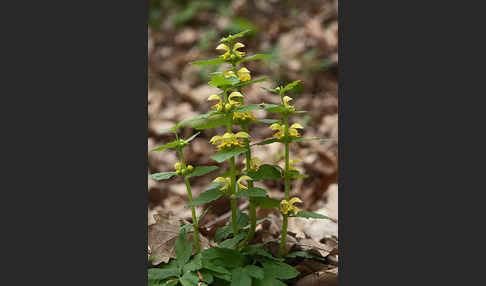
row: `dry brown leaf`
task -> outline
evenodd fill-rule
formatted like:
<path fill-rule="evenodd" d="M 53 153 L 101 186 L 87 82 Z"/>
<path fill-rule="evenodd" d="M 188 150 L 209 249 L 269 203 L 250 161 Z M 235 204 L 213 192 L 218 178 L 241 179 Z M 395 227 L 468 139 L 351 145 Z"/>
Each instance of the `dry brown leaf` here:
<path fill-rule="evenodd" d="M 296 284 L 296 286 L 337 286 L 338 284 L 338 268 L 333 268 L 335 269 L 321 271 L 310 274 L 300 279 Z"/>

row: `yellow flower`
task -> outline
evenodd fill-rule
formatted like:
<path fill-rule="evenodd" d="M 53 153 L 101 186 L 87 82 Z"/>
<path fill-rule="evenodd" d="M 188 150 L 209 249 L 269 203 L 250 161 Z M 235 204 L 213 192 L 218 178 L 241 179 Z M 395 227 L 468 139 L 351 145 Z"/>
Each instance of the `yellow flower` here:
<path fill-rule="evenodd" d="M 248 111 L 244 112 L 234 112 L 233 115 L 233 120 L 239 120 L 243 121 L 250 120 L 254 120 L 256 119 L 255 116 Z"/>
<path fill-rule="evenodd" d="M 294 214 L 298 212 L 300 210 L 292 204 L 297 203 L 302 203 L 302 202 L 299 198 L 295 197 L 288 201 L 284 200 L 281 201 L 280 206 L 280 210 L 282 214 L 287 215 L 289 212 Z"/>
<path fill-rule="evenodd" d="M 290 160 L 289 163 L 289 170 L 297 170 L 292 166 L 295 165 L 297 163 L 302 162 L 302 160 L 298 159 L 293 159 L 295 160 Z"/>
<path fill-rule="evenodd" d="M 252 179 L 251 177 L 244 175 L 245 176 L 241 176 L 237 181 L 237 185 L 238 184 L 240 190 L 248 189 L 248 187 L 244 186 L 246 185 L 241 184 L 241 181 L 245 180 L 247 181 L 251 181 Z"/>
<path fill-rule="evenodd" d="M 227 71 L 223 72 L 223 76 L 226 78 L 231 77 L 236 77 L 236 76 L 233 71 L 229 70 L 231 71 Z"/>
<path fill-rule="evenodd" d="M 280 123 L 275 123 L 270 126 L 271 130 L 278 131 L 278 132 L 274 134 L 275 137 L 279 139 L 283 138 L 285 135 L 285 125 L 279 124 Z M 289 133 L 289 137 L 298 137 L 302 136 L 298 133 L 297 129 L 303 129 L 303 128 L 300 124 L 296 123 L 295 123 L 290 126 L 288 131 Z"/>
<path fill-rule="evenodd" d="M 229 95 L 228 99 L 229 103 L 234 106 L 239 106 L 241 103 L 238 101 L 237 100 L 233 100 L 233 98 L 238 97 L 243 98 L 243 95 L 239 92 L 233 92 Z"/>
<path fill-rule="evenodd" d="M 233 53 L 238 57 L 242 57 L 246 53 L 242 52 L 236 50 L 245 46 L 245 45 L 241 43 L 237 42 L 233 47 Z"/>
<path fill-rule="evenodd" d="M 217 178 L 213 180 L 213 182 L 217 182 L 224 183 L 224 185 L 218 190 L 225 191 L 229 188 L 229 187 L 231 184 L 231 179 L 226 177 L 217 177 Z"/>
<path fill-rule="evenodd" d="M 182 166 L 181 163 L 177 162 L 176 164 L 175 162 L 174 168 L 177 170 L 181 169 Z"/>
<path fill-rule="evenodd" d="M 290 106 L 288 102 L 292 100 L 292 98 L 288 96 L 284 96 L 283 99 L 284 106 L 287 108 L 289 108 L 289 106 Z"/>
<path fill-rule="evenodd" d="M 222 50 L 226 51 L 223 55 L 219 56 L 224 59 L 225 59 L 229 57 L 230 55 L 230 49 L 227 45 L 223 44 L 221 44 L 216 47 L 217 50 Z"/>
<path fill-rule="evenodd" d="M 252 169 L 254 171 L 258 171 L 259 166 L 257 164 L 261 163 L 262 161 L 257 157 L 253 157 L 250 161 L 250 169 Z M 245 166 L 245 168 L 242 170 L 246 172 L 247 171 L 246 169 L 246 159 L 244 160 Z"/>
<path fill-rule="evenodd" d="M 224 111 L 223 110 L 222 98 L 218 95 L 214 94 L 210 96 L 209 96 L 207 100 L 210 101 L 214 100 L 218 100 L 219 101 L 218 104 L 214 105 L 210 108 L 215 109 L 220 112 Z"/>
<path fill-rule="evenodd" d="M 213 144 L 219 144 L 217 147 L 220 151 L 224 149 L 228 149 L 234 146 L 244 147 L 246 145 L 241 141 L 237 139 L 240 138 L 249 138 L 249 135 L 245 132 L 239 132 L 235 134 L 227 132 L 222 136 L 214 136 L 210 139 L 210 143 Z"/>
<path fill-rule="evenodd" d="M 251 79 L 250 72 L 249 70 L 244 67 L 237 71 L 239 80 L 243 82 Z"/>

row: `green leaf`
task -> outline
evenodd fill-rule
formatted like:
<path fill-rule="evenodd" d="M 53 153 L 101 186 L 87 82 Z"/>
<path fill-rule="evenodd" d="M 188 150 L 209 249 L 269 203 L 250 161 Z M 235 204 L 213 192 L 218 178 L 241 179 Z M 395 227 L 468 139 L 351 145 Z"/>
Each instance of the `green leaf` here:
<path fill-rule="evenodd" d="M 253 121 L 256 123 L 271 124 L 275 123 L 280 122 L 280 120 L 274 119 L 260 119 Z"/>
<path fill-rule="evenodd" d="M 313 259 L 322 261 L 326 261 L 327 259 L 313 254 L 305 251 L 297 251 L 289 253 L 288 254 L 284 256 L 287 258 L 295 258 L 299 257 L 302 258 Z"/>
<path fill-rule="evenodd" d="M 207 259 L 203 259 L 202 262 L 203 264 L 203 268 L 210 270 L 216 273 L 224 274 L 228 274 L 232 273 L 230 272 L 225 268 L 214 264 Z M 217 277 L 220 277 L 218 276 L 214 275 Z"/>
<path fill-rule="evenodd" d="M 235 194 L 235 198 L 248 197 L 266 197 L 267 195 L 267 191 L 263 189 L 256 187 L 252 188 L 250 188 L 246 190 L 243 190 Z"/>
<path fill-rule="evenodd" d="M 298 271 L 293 267 L 285 263 L 278 261 L 263 260 L 261 261 L 260 261 L 263 266 L 265 274 L 267 274 L 276 278 L 283 279 L 291 279 L 296 277 L 299 275 L 299 271 Z"/>
<path fill-rule="evenodd" d="M 261 207 L 266 209 L 275 208 L 280 206 L 280 201 L 278 200 L 267 197 L 257 197 L 253 199 L 257 205 Z"/>
<path fill-rule="evenodd" d="M 162 285 L 164 286 L 176 286 L 178 284 L 179 280 L 180 279 L 172 279 L 174 280 L 170 280 L 166 282 L 167 283 Z"/>
<path fill-rule="evenodd" d="M 230 158 L 238 155 L 247 151 L 247 149 L 242 147 L 237 147 L 227 151 L 222 151 L 218 152 L 211 156 L 209 157 L 219 163 L 220 163 Z"/>
<path fill-rule="evenodd" d="M 219 117 L 218 117 L 211 119 L 205 120 L 201 122 L 198 122 L 198 124 L 194 124 L 192 127 L 198 130 L 202 130 L 209 129 L 221 126 L 224 126 L 227 122 L 227 118 L 223 116 Z"/>
<path fill-rule="evenodd" d="M 263 244 L 253 244 L 255 245 L 251 245 L 244 249 L 243 249 L 242 253 L 246 255 L 251 256 L 255 258 L 262 257 L 267 258 L 273 260 L 280 261 L 284 259 L 274 257 L 269 253 L 263 249 Z"/>
<path fill-rule="evenodd" d="M 182 286 L 197 286 L 197 282 L 195 283 L 192 281 L 184 278 L 180 278 L 179 281 L 180 282 Z"/>
<path fill-rule="evenodd" d="M 258 225 L 264 222 L 265 221 L 272 221 L 268 218 L 262 218 L 264 219 L 260 219 L 256 221 L 256 225 Z M 246 225 L 246 226 L 242 228 L 245 230 L 250 228 L 250 225 Z"/>
<path fill-rule="evenodd" d="M 251 277 L 245 272 L 243 268 L 234 268 L 232 272 L 231 286 L 251 286 L 252 282 Z"/>
<path fill-rule="evenodd" d="M 235 111 L 240 112 L 250 111 L 259 109 L 263 109 L 263 107 L 259 104 L 248 104 L 250 105 L 241 106 L 236 108 Z"/>
<path fill-rule="evenodd" d="M 200 114 L 194 117 L 186 119 L 177 124 L 177 126 L 187 126 L 193 124 L 198 121 L 209 118 L 212 114 L 213 113 L 206 113 L 204 114 Z"/>
<path fill-rule="evenodd" d="M 190 62 L 190 64 L 198 66 L 214 65 L 219 64 L 226 62 L 226 60 L 222 58 L 214 58 L 216 59 L 211 59 L 198 61 Z"/>
<path fill-rule="evenodd" d="M 213 76 L 208 84 L 214 87 L 218 87 L 216 88 L 227 86 L 232 86 L 240 82 L 240 81 L 238 78 L 234 77 L 230 77 L 226 78 L 223 76 Z"/>
<path fill-rule="evenodd" d="M 159 172 L 161 173 L 156 173 L 151 175 L 151 178 L 158 181 L 170 179 L 172 176 L 176 175 L 176 172 Z"/>
<path fill-rule="evenodd" d="M 275 94 L 279 94 L 279 92 L 277 90 L 268 88 L 266 87 L 260 87 L 264 90 Z"/>
<path fill-rule="evenodd" d="M 263 77 L 263 78 L 247 81 L 241 82 L 234 84 L 234 87 L 241 87 L 256 83 L 266 81 L 269 79 L 267 77 Z"/>
<path fill-rule="evenodd" d="M 245 273 L 246 273 L 250 276 L 260 280 L 264 278 L 264 272 L 261 268 L 254 265 L 248 265 L 243 268 L 243 269 Z"/>
<path fill-rule="evenodd" d="M 175 148 L 181 143 L 178 141 L 174 141 L 170 142 L 164 145 L 157 148 L 151 150 L 152 152 L 155 151 L 162 151 L 169 148 Z"/>
<path fill-rule="evenodd" d="M 213 264 L 227 268 L 238 267 L 245 265 L 245 262 L 247 262 L 247 258 L 238 251 L 236 250 L 225 248 L 216 247 L 212 247 L 207 249 L 202 252 L 203 260 L 203 266 L 204 264 L 204 260 L 210 260 Z"/>
<path fill-rule="evenodd" d="M 211 202 L 212 201 L 216 200 L 223 196 L 223 192 L 218 189 L 211 189 L 200 194 L 200 196 L 192 201 L 193 202 L 188 203 L 188 206 L 195 206 Z"/>
<path fill-rule="evenodd" d="M 299 211 L 298 213 L 293 216 L 294 217 L 312 218 L 319 219 L 330 219 L 329 217 L 319 214 L 307 211 Z"/>
<path fill-rule="evenodd" d="M 267 179 L 278 179 L 282 178 L 282 175 L 280 167 L 274 165 L 264 164 L 260 166 L 259 167 L 257 173 L 257 179 L 254 180 Z"/>
<path fill-rule="evenodd" d="M 230 239 L 228 239 L 219 244 L 219 247 L 232 249 L 247 235 L 244 233 L 242 233 Z"/>
<path fill-rule="evenodd" d="M 207 284 L 211 284 L 213 282 L 214 278 L 212 274 L 208 271 L 203 269 L 204 270 L 199 271 L 199 272 L 202 276 L 203 278 L 203 282 L 204 280 Z"/>
<path fill-rule="evenodd" d="M 280 90 L 282 94 L 293 89 L 299 85 L 301 81 L 299 80 L 297 80 L 293 82 L 288 84 Z"/>
<path fill-rule="evenodd" d="M 186 178 L 190 178 L 195 177 L 202 176 L 212 172 L 220 168 L 217 166 L 197 166 L 190 174 L 186 175 Z"/>
<path fill-rule="evenodd" d="M 228 37 L 224 37 L 219 41 L 222 43 L 226 42 L 230 42 L 235 39 L 238 38 L 245 36 L 248 33 L 252 31 L 251 29 L 247 29 L 243 31 L 236 34 L 227 36 Z"/>
<path fill-rule="evenodd" d="M 217 229 L 214 236 L 214 240 L 215 242 L 219 242 L 220 240 L 225 238 L 231 234 L 232 232 L 232 227 L 228 225 L 229 226 L 224 226 Z"/>
<path fill-rule="evenodd" d="M 272 104 L 265 104 L 264 109 L 268 111 L 273 113 L 284 114 L 288 112 L 286 108 L 284 106 Z"/>
<path fill-rule="evenodd" d="M 189 244 L 189 246 L 186 246 L 186 229 L 188 228 L 181 228 L 180 232 L 179 233 L 178 239 L 175 244 L 174 247 L 177 259 L 176 260 L 177 263 L 181 269 L 188 262 L 190 257 L 192 253 L 192 240 Z"/>
<path fill-rule="evenodd" d="M 183 266 L 183 272 L 185 273 L 191 271 L 195 271 L 200 269 L 203 267 L 202 264 L 202 256 L 199 252 L 199 254 L 195 255 L 188 263 Z"/>
<path fill-rule="evenodd" d="M 281 142 L 281 140 L 276 138 L 270 138 L 272 139 L 267 139 L 263 141 L 253 144 L 251 145 L 257 145 L 261 146 L 262 145 L 266 145 L 271 144 L 277 142 Z"/>
<path fill-rule="evenodd" d="M 266 59 L 270 56 L 267 54 L 257 54 L 249 56 L 243 58 L 236 63 L 239 64 L 248 61 L 253 60 L 257 60 Z"/>
<path fill-rule="evenodd" d="M 198 285 L 197 284 L 199 281 L 199 277 L 195 274 L 191 272 L 185 272 L 183 276 L 180 278 L 181 282 L 184 280 L 191 283 L 193 283 L 189 285 Z M 187 286 L 183 283 L 183 286 Z M 190 284 L 186 284 L 188 285 Z"/>
<path fill-rule="evenodd" d="M 302 142 L 315 141 L 317 140 L 323 142 L 332 141 L 333 139 L 316 138 L 293 138 L 292 136 L 291 141 L 292 142 Z"/>
<path fill-rule="evenodd" d="M 172 277 L 177 277 L 179 274 L 179 270 L 176 268 L 163 269 L 157 268 L 152 268 L 148 269 L 148 280 L 159 280 L 166 279 Z"/>
<path fill-rule="evenodd" d="M 183 140 L 187 143 L 189 143 L 190 142 L 201 133 L 199 132 L 197 132 L 197 133 L 188 138 L 189 139 Z"/>

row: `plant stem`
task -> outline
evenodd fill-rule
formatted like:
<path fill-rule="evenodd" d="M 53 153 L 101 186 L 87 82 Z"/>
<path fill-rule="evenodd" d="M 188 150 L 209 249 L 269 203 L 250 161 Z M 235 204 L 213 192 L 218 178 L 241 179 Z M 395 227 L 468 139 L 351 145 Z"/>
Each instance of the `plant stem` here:
<path fill-rule="evenodd" d="M 289 140 L 289 135 L 288 126 L 289 128 L 288 119 L 288 115 L 286 114 L 284 115 L 285 133 L 285 188 L 285 200 L 289 201 L 290 199 L 290 179 L 288 175 L 289 169 L 289 143 L 288 138 Z M 281 242 L 279 250 L 279 256 L 282 256 L 286 243 L 287 230 L 288 224 L 288 215 L 284 214 L 283 217 L 282 233 Z"/>
<path fill-rule="evenodd" d="M 195 207 L 191 206 L 192 217 L 193 221 L 194 235 L 194 241 L 196 250 L 196 254 L 200 252 L 199 236 L 198 223 L 196 215 Z M 193 198 L 192 197 L 192 193 L 190 184 L 188 178 L 184 176 L 189 202 L 192 202 Z M 183 170 L 186 166 L 182 150 L 182 146 L 177 148 L 178 150 L 179 156 Z"/>
<path fill-rule="evenodd" d="M 249 200 L 250 206 L 249 204 L 250 212 L 250 228 L 247 236 L 245 240 L 243 241 L 242 245 L 246 245 L 253 237 L 255 233 L 256 225 L 256 208 L 254 200 L 250 197 Z M 244 139 L 247 150 L 248 149 L 246 153 L 246 172 L 248 173 L 251 168 L 251 156 L 250 141 L 246 138 Z M 253 181 L 248 181 L 248 186 L 250 189 L 253 188 Z M 242 131 L 247 132 L 247 127 L 244 123 L 244 125 L 242 125 Z"/>
<path fill-rule="evenodd" d="M 234 236 L 238 235 L 237 213 L 237 199 L 233 198 L 231 199 L 232 219 L 232 225 Z M 236 182 L 235 161 L 235 157 L 231 157 L 230 160 L 231 185 L 231 187 L 230 185 L 231 195 L 234 195 L 236 190 Z M 228 114 L 227 128 L 227 132 L 232 132 L 231 127 L 231 116 L 232 115 Z"/>

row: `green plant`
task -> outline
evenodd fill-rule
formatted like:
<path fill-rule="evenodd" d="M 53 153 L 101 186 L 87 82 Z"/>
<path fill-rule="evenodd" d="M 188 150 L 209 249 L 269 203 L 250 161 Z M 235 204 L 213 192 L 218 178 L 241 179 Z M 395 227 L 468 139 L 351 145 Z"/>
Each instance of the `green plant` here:
<path fill-rule="evenodd" d="M 221 72 L 213 72 L 209 84 L 221 91 L 208 97 L 208 101 L 218 102 L 212 106 L 212 111 L 181 122 L 169 129 L 175 134 L 176 140 L 153 150 L 160 151 L 170 148 L 176 149 L 179 155 L 180 162 L 175 165 L 176 172 L 166 172 L 150 175 L 157 180 L 164 180 L 176 175 L 183 176 L 186 184 L 189 203 L 192 213 L 193 223 L 183 227 L 175 246 L 177 259 L 161 267 L 149 270 L 149 284 L 154 285 L 229 285 L 233 286 L 268 285 L 287 285 L 280 280 L 292 279 L 298 275 L 298 271 L 286 263 L 283 251 L 286 242 L 288 218 L 293 217 L 316 218 L 328 218 L 322 215 L 300 210 L 293 204 L 301 201 L 298 197 L 290 198 L 290 180 L 307 177 L 292 167 L 298 160 L 290 160 L 290 143 L 324 139 L 317 138 L 302 138 L 298 131 L 304 127 L 297 123 L 289 125 L 289 116 L 306 112 L 297 110 L 288 103 L 293 99 L 285 93 L 298 87 L 300 80 L 274 89 L 263 88 L 267 91 L 280 96 L 281 104 L 251 104 L 245 105 L 242 90 L 244 86 L 258 82 L 267 81 L 266 77 L 251 80 L 251 71 L 241 66 L 245 61 L 263 59 L 266 55 L 260 54 L 245 57 L 245 53 L 239 50 L 245 46 L 241 43 L 233 41 L 247 34 L 248 30 L 221 39 L 217 49 L 225 52 L 218 58 L 194 62 L 190 63 L 199 66 L 225 64 L 229 67 Z M 193 199 L 189 178 L 207 174 L 218 169 L 218 166 L 199 166 L 195 168 L 185 163 L 182 151 L 200 132 L 185 140 L 179 138 L 177 131 L 181 126 L 188 126 L 198 130 L 204 130 L 222 126 L 226 127 L 226 133 L 211 138 L 209 142 L 217 146 L 217 152 L 209 157 L 219 163 L 229 160 L 230 168 L 228 172 L 219 175 L 199 197 Z M 219 245 L 201 251 L 198 236 L 198 223 L 201 218 L 196 218 L 195 206 L 211 202 L 224 196 L 229 197 L 231 202 L 231 222 L 215 231 L 214 241 Z M 261 245 L 250 245 L 257 225 L 266 219 L 256 220 L 256 207 L 279 209 L 283 217 L 283 222 L 279 257 L 275 257 L 264 250 Z M 251 146 L 263 145 L 280 143 L 285 145 L 285 168 L 270 164 L 263 164 L 259 158 L 252 157 Z M 254 186 L 254 182 L 265 179 L 283 179 L 285 183 L 285 199 L 281 201 L 269 197 L 266 190 Z M 251 144 L 248 126 L 252 124 L 268 124 L 270 128 L 276 132 L 273 137 L 257 143 Z M 250 111 L 261 109 L 282 115 L 282 120 L 270 119 L 257 119 Z M 249 198 L 249 215 L 239 211 L 236 204 L 239 198 Z M 245 167 L 242 171 L 235 168 L 237 156 L 245 154 Z M 185 246 L 186 232 L 192 226 L 194 230 L 194 241 Z M 287 257 L 314 257 L 310 254 L 291 253 Z M 192 243 L 196 249 L 196 253 L 191 259 Z"/>

